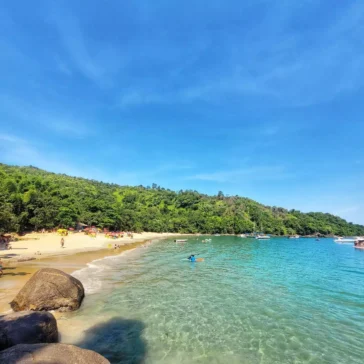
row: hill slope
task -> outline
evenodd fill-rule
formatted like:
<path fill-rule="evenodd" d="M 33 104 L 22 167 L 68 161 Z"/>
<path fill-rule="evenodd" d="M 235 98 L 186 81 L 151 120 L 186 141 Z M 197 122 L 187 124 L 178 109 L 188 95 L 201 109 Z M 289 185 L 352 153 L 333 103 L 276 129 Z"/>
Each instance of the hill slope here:
<path fill-rule="evenodd" d="M 282 208 L 264 206 L 250 199 L 236 196 L 226 198 L 221 192 L 216 196 L 207 196 L 194 191 L 182 191 L 176 192 L 164 189 L 155 185 L 151 188 L 122 186 L 47 172 L 34 167 L 17 167 L 0 164 L 0 231 L 20 231 L 61 226 L 66 227 L 75 226 L 77 221 L 102 227 L 119 230 L 194 233 L 238 233 L 258 231 L 280 235 L 297 233 L 303 235 L 316 233 L 346 235 L 364 235 L 364 226 L 351 224 L 340 218 L 329 214 L 319 213 L 304 213 L 294 210 L 288 211 Z"/>

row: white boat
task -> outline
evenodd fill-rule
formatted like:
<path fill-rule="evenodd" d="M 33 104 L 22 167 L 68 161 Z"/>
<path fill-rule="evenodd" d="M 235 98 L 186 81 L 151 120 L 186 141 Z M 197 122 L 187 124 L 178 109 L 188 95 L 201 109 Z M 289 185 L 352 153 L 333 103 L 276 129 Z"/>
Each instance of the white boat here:
<path fill-rule="evenodd" d="M 364 237 L 357 237 L 357 238 L 354 243 L 354 248 L 359 249 L 363 249 L 364 251 Z"/>
<path fill-rule="evenodd" d="M 289 239 L 298 239 L 301 237 L 298 235 L 292 235 L 294 236 L 289 236 Z"/>
<path fill-rule="evenodd" d="M 179 239 L 175 240 L 176 243 L 180 243 L 187 242 L 187 239 Z"/>
<path fill-rule="evenodd" d="M 261 240 L 265 240 L 270 239 L 270 236 L 266 235 L 257 235 L 255 239 Z"/>
<path fill-rule="evenodd" d="M 334 240 L 335 243 L 348 244 L 352 244 L 357 240 L 354 238 L 345 238 L 339 237 L 338 239 Z"/>
<path fill-rule="evenodd" d="M 240 237 L 243 238 L 247 238 L 246 234 L 241 234 Z"/>

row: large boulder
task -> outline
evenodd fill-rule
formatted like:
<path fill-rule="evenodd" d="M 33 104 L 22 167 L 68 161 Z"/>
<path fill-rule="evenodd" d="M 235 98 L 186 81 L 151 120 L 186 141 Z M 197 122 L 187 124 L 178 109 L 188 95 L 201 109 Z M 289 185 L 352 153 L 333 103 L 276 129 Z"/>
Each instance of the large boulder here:
<path fill-rule="evenodd" d="M 73 345 L 59 344 L 35 344 L 31 345 L 25 344 L 20 344 L 0 352 L 0 363 L 13 364 L 111 364 L 108 360 L 99 354 L 93 351 L 79 348 Z"/>
<path fill-rule="evenodd" d="M 84 289 L 80 281 L 68 274 L 56 269 L 50 268 L 45 268 L 37 271 L 29 281 L 25 285 L 10 304 L 14 311 L 21 311 L 26 310 L 41 311 L 46 310 L 72 311 L 79 308 L 84 297 Z"/>
<path fill-rule="evenodd" d="M 56 320 L 52 314 L 48 312 L 40 312 L 27 311 L 23 312 L 20 312 L 8 314 L 9 315 L 0 316 L 0 350 L 6 349 L 15 345 L 20 344 L 52 343 L 58 342 L 58 332 Z"/>

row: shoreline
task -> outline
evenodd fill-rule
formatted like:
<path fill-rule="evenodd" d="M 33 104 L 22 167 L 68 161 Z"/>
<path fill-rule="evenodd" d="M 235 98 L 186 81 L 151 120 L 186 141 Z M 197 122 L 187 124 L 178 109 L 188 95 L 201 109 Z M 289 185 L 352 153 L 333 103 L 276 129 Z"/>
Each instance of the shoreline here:
<path fill-rule="evenodd" d="M 104 239 L 99 247 L 89 247 L 70 249 L 66 251 L 61 250 L 47 251 L 43 251 L 42 255 L 34 255 L 35 259 L 23 261 L 16 261 L 13 256 L 6 258 L 6 256 L 11 255 L 15 245 L 24 245 L 25 240 L 13 243 L 13 249 L 4 254 L 3 250 L 0 253 L 0 260 L 2 260 L 4 268 L 4 273 L 0 280 L 0 314 L 5 314 L 11 312 L 12 310 L 9 304 L 24 285 L 32 276 L 37 271 L 42 268 L 54 268 L 59 269 L 69 274 L 86 267 L 88 263 L 98 259 L 103 259 L 110 256 L 116 256 L 122 254 L 126 251 L 132 250 L 142 246 L 149 241 L 155 242 L 173 237 L 188 236 L 183 234 L 161 233 L 145 233 L 139 235 L 135 239 L 127 238 L 116 239 L 111 241 Z M 119 248 L 116 249 L 107 247 L 108 244 L 120 244 Z M 29 254 L 24 254 L 23 257 L 34 257 Z M 60 240 L 59 235 L 56 240 Z"/>

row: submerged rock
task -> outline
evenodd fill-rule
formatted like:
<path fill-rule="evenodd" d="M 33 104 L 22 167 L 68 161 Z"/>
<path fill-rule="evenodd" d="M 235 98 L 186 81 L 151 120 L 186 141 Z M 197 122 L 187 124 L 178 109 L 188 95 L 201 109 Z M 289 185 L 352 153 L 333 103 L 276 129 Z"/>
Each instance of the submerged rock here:
<path fill-rule="evenodd" d="M 27 311 L 25 312 L 20 312 L 8 314 L 9 315 L 0 316 L 0 350 L 3 350 L 18 344 L 54 343 L 58 342 L 58 332 L 56 320 L 52 314 L 48 312 L 39 312 Z"/>
<path fill-rule="evenodd" d="M 29 281 L 25 285 L 10 304 L 14 311 L 21 311 L 26 310 L 41 311 L 46 310 L 72 311 L 79 308 L 84 297 L 84 289 L 82 283 L 78 280 L 65 272 L 51 268 L 45 268 L 37 271 Z"/>
<path fill-rule="evenodd" d="M 0 363 L 15 364 L 111 364 L 108 360 L 94 351 L 82 349 L 72 345 L 60 344 L 32 344 L 34 345 L 20 344 L 0 352 Z"/>

